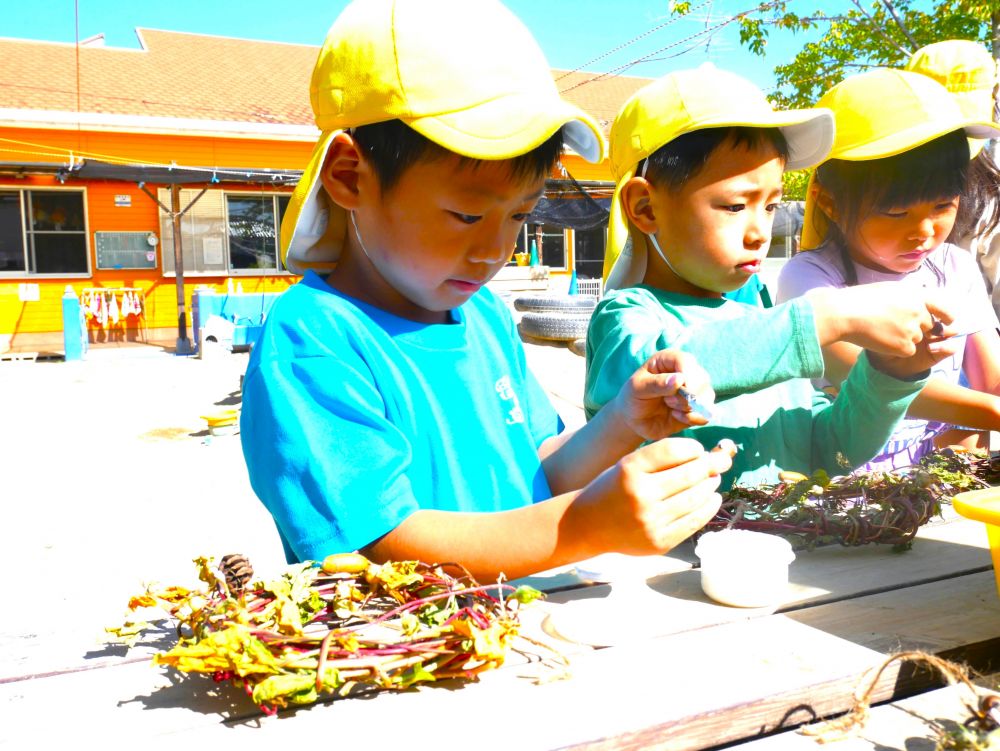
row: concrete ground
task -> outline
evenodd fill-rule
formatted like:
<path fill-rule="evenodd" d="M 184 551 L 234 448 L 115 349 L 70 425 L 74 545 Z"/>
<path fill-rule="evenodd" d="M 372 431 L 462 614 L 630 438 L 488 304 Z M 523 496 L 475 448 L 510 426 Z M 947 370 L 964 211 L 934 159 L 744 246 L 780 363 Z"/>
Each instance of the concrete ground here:
<path fill-rule="evenodd" d="M 240 403 L 240 377 L 246 368 L 247 354 L 222 352 L 207 359 L 180 357 L 151 345 L 92 349 L 83 362 L 0 362 L 0 501 L 4 513 L 0 531 L 0 569 L 3 583 L 0 625 L 0 678 L 50 672 L 122 655 L 123 649 L 102 644 L 103 628 L 121 623 L 129 597 L 142 591 L 146 582 L 195 584 L 192 558 L 243 552 L 263 576 L 284 566 L 280 543 L 270 518 L 250 489 L 238 436 L 210 436 L 202 416 Z M 584 361 L 562 345 L 527 343 L 528 361 L 569 426 L 582 423 L 581 401 Z"/>

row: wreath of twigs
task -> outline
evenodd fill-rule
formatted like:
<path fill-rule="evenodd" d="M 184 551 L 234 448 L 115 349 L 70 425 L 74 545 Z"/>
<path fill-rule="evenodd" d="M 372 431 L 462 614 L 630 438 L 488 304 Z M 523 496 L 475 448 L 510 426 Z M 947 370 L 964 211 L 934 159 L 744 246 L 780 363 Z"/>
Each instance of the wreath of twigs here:
<path fill-rule="evenodd" d="M 210 557 L 195 559 L 204 588 L 191 590 L 176 586 L 152 587 L 129 603 L 129 610 L 160 606 L 177 622 L 177 645 L 155 656 L 154 662 L 183 672 L 208 674 L 218 682 L 229 681 L 243 690 L 267 715 L 292 704 L 310 704 L 325 696 L 345 695 L 357 689 L 403 689 L 418 683 L 449 679 L 474 680 L 482 672 L 501 665 L 517 638 L 545 647 L 519 633 L 519 606 L 542 596 L 538 591 L 501 582 L 483 587 L 458 563 L 430 564 L 413 561 L 373 564 L 358 554 L 346 554 L 290 567 L 278 580 L 250 582 L 252 570 L 243 556 L 225 556 L 217 572 Z M 150 624 L 129 621 L 120 627 L 108 629 L 114 640 L 133 646 Z M 557 662 L 562 657 L 548 650 Z"/>
<path fill-rule="evenodd" d="M 831 544 L 854 546 L 873 543 L 894 545 L 899 550 L 908 549 L 920 527 L 940 512 L 941 504 L 960 491 L 991 486 L 1000 480 L 1000 457 L 990 457 L 986 452 L 945 449 L 925 456 L 916 465 L 887 472 L 854 472 L 848 475 L 831 478 L 820 469 L 810 477 L 786 471 L 778 484 L 753 487 L 735 487 L 725 494 L 720 510 L 704 529 L 738 528 L 773 533 L 784 537 L 799 549 Z"/>

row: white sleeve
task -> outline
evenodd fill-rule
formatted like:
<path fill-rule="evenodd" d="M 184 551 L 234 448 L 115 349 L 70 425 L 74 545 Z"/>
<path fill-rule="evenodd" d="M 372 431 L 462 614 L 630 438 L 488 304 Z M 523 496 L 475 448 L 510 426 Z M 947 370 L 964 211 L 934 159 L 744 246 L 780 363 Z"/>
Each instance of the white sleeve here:
<path fill-rule="evenodd" d="M 786 263 L 779 275 L 777 286 L 776 305 L 801 296 L 813 288 L 840 288 L 846 286 L 840 271 L 829 263 L 826 258 L 817 251 L 804 251 L 795 256 Z"/>

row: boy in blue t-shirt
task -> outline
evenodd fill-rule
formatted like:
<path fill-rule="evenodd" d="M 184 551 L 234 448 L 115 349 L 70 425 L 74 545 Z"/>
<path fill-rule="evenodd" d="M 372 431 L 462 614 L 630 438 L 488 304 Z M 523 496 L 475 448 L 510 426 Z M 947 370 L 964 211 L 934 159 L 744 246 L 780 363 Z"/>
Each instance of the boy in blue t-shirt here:
<path fill-rule="evenodd" d="M 597 420 L 574 432 L 566 431 L 529 370 L 510 314 L 485 285 L 504 264 L 565 143 L 593 162 L 604 154 L 600 130 L 588 116 L 560 99 L 541 51 L 518 20 L 494 0 L 367 0 L 350 4 L 334 24 L 321 51 L 311 81 L 312 104 L 322 135 L 283 219 L 281 245 L 286 266 L 306 276 L 276 302 L 251 357 L 244 386 L 241 435 L 252 486 L 274 518 L 289 561 L 319 559 L 331 553 L 359 549 L 373 559 L 457 560 L 476 575 L 517 577 L 605 552 L 648 553 L 665 551 L 703 526 L 719 507 L 718 476 L 730 466 L 730 451 L 707 451 L 692 440 L 656 440 L 703 420 L 692 414 L 680 385 L 707 402 L 713 398 L 704 373 L 689 355 L 659 351 L 635 372 Z"/>

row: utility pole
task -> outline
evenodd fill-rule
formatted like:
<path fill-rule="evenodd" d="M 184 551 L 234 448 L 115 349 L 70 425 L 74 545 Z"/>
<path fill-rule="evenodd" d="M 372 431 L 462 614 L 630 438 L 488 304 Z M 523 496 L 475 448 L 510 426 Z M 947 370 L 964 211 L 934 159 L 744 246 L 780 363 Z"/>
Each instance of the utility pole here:
<path fill-rule="evenodd" d="M 187 355 L 193 352 L 192 342 L 187 335 L 187 323 L 185 294 L 184 289 L 181 218 L 204 195 L 208 188 L 203 188 L 188 204 L 184 209 L 180 209 L 180 186 L 177 182 L 170 185 L 171 205 L 168 209 L 144 183 L 140 182 L 139 187 L 145 193 L 171 218 L 172 229 L 178 316 L 178 335 L 176 339 L 176 355 Z"/>
<path fill-rule="evenodd" d="M 185 301 L 181 222 L 182 214 L 180 206 L 180 187 L 177 183 L 170 186 L 171 200 L 171 209 L 170 213 L 172 218 L 174 259 L 178 317 L 178 335 L 176 341 L 176 354 L 181 355 L 187 355 L 193 351 L 187 335 L 186 305 Z"/>

